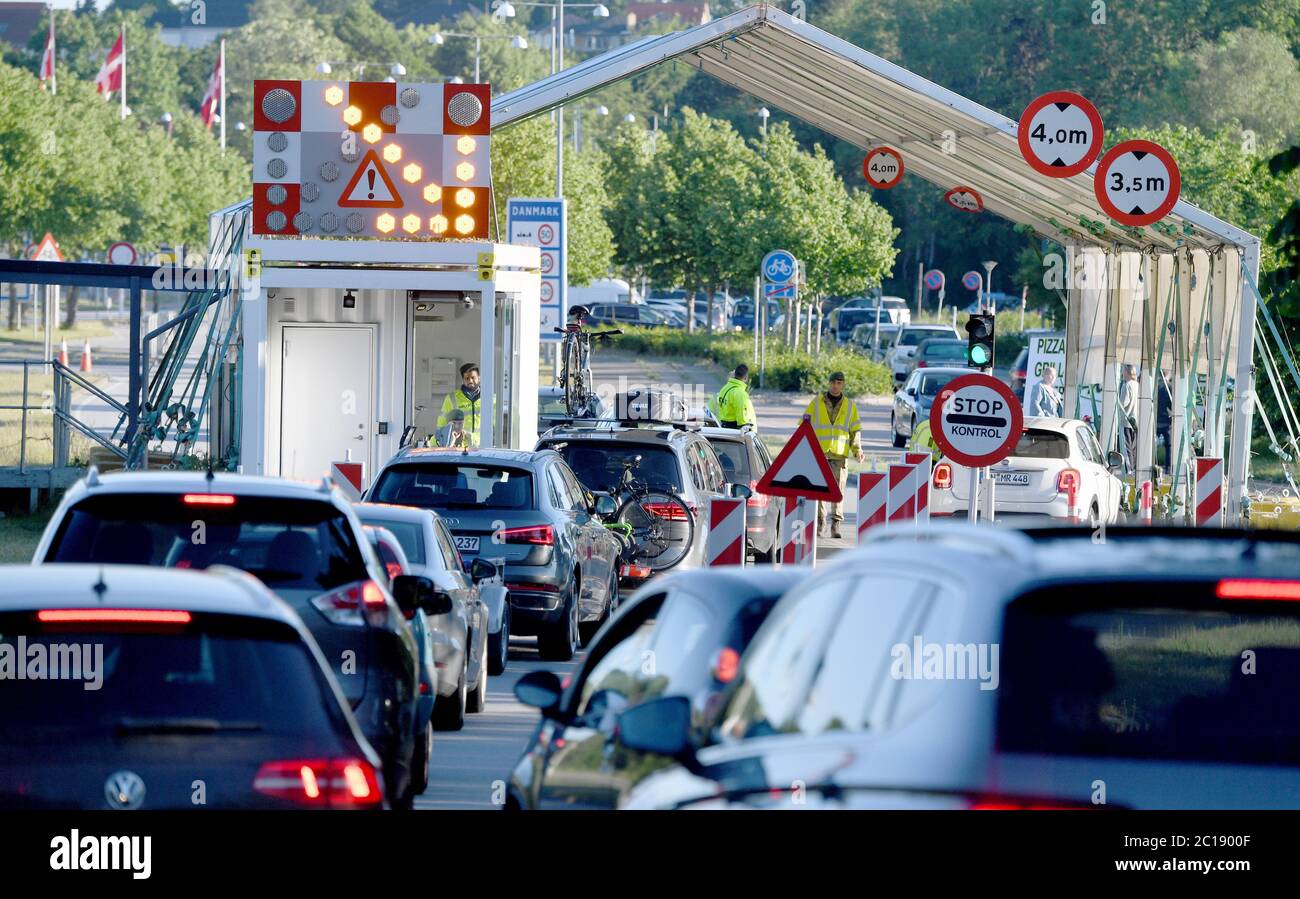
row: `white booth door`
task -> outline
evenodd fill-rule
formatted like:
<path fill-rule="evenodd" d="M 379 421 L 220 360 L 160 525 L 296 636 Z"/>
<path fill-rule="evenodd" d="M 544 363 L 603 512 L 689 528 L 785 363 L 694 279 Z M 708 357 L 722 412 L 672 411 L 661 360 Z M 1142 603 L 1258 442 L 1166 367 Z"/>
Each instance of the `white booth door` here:
<path fill-rule="evenodd" d="M 283 331 L 280 468 L 281 476 L 316 480 L 329 474 L 331 464 L 349 459 L 370 466 L 373 383 L 373 328 L 363 327 L 310 327 L 286 326 Z"/>

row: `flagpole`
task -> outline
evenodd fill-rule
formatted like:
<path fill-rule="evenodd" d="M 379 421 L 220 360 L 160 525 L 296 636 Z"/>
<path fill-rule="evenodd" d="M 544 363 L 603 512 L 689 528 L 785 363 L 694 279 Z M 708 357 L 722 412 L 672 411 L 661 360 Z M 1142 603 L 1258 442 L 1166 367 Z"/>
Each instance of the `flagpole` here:
<path fill-rule="evenodd" d="M 225 41 L 223 38 L 220 42 L 219 56 L 220 78 L 220 146 L 223 155 L 226 145 L 226 78 Z"/>
<path fill-rule="evenodd" d="M 50 29 L 51 63 L 50 69 L 51 75 L 51 96 L 57 96 L 56 58 L 57 54 L 55 43 L 55 11 L 53 5 L 50 8 Z"/>
<path fill-rule="evenodd" d="M 125 23 L 122 24 L 121 31 L 122 47 L 120 105 L 120 117 L 124 120 L 128 115 L 126 96 L 127 83 L 126 60 Z"/>

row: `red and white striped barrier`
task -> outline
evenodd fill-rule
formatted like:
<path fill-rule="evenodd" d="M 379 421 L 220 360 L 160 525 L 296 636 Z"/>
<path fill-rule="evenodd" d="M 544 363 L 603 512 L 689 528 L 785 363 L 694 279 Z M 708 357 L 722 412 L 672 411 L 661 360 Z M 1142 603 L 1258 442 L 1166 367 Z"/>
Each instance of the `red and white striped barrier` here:
<path fill-rule="evenodd" d="M 1195 526 L 1221 527 L 1223 523 L 1222 509 L 1223 503 L 1223 467 L 1221 458 L 1196 458 L 1195 511 Z"/>
<path fill-rule="evenodd" d="M 928 452 L 922 453 L 905 453 L 904 458 L 905 464 L 915 465 L 917 470 L 914 479 L 916 502 L 916 517 L 918 526 L 928 525 L 930 516 L 928 500 L 932 474 L 933 460 L 932 455 Z"/>
<path fill-rule="evenodd" d="M 788 565 L 814 565 L 816 552 L 816 518 L 815 503 L 802 498 L 786 497 L 781 526 L 781 563 Z"/>
<path fill-rule="evenodd" d="M 709 517 L 709 528 L 706 540 L 706 565 L 711 566 L 744 565 L 746 555 L 746 499 L 714 498 L 710 500 Z"/>
<path fill-rule="evenodd" d="M 1153 505 L 1153 486 L 1152 482 L 1148 480 L 1143 482 L 1140 487 L 1140 497 L 1139 501 L 1140 519 L 1140 523 L 1147 526 L 1152 525 Z"/>
<path fill-rule="evenodd" d="M 345 461 L 332 463 L 329 477 L 341 490 L 350 502 L 359 502 L 365 486 L 364 463 L 358 462 Z"/>
<path fill-rule="evenodd" d="M 886 472 L 864 472 L 859 475 L 858 486 L 857 519 L 858 540 L 861 541 L 865 532 L 872 527 L 885 524 L 887 513 L 888 485 Z"/>
<path fill-rule="evenodd" d="M 914 479 L 917 471 L 916 466 L 904 464 L 890 464 L 888 468 L 887 527 L 915 527 L 916 507 L 916 491 L 914 485 Z"/>

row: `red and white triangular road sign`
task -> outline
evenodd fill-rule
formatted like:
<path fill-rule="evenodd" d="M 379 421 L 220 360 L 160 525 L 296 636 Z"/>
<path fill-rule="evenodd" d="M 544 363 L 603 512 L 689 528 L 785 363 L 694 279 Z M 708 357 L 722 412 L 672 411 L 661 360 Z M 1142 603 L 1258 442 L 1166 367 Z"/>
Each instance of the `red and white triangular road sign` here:
<path fill-rule="evenodd" d="M 805 418 L 764 475 L 756 485 L 756 491 L 768 495 L 836 502 L 842 501 L 842 492 L 830 468 L 810 421 Z"/>
<path fill-rule="evenodd" d="M 51 233 L 47 232 L 32 253 L 31 258 L 36 261 L 59 262 L 64 260 L 57 243 Z"/>
<path fill-rule="evenodd" d="M 339 207 L 360 207 L 373 208 L 377 207 L 398 208 L 404 205 L 397 189 L 387 173 L 376 151 L 372 149 L 365 154 L 353 176 L 343 191 L 338 203 Z"/>

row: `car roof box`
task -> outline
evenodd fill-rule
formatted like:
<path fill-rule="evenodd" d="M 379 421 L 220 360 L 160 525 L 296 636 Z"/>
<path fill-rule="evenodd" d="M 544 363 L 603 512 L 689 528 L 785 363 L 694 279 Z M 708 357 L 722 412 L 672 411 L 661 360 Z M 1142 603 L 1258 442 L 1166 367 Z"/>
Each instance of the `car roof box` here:
<path fill-rule="evenodd" d="M 615 416 L 624 425 L 649 424 L 667 424 L 687 419 L 687 410 L 684 402 L 671 392 L 646 389 L 635 389 L 616 395 L 615 400 Z"/>

